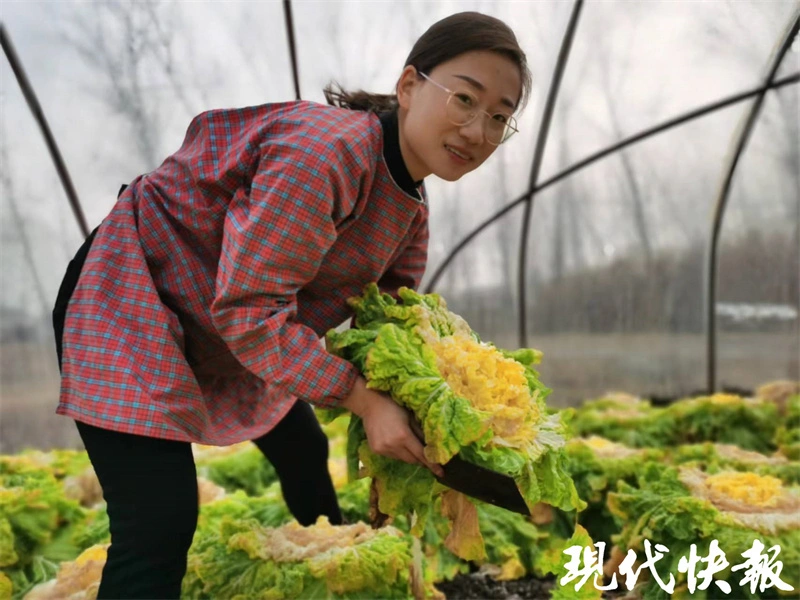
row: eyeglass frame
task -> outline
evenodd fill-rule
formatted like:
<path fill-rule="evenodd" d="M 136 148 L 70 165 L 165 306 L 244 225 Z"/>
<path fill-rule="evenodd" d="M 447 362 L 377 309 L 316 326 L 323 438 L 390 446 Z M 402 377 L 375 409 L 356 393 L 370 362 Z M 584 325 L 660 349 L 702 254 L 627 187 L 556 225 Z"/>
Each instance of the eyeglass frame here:
<path fill-rule="evenodd" d="M 482 113 L 492 119 L 495 115 L 500 114 L 509 119 L 505 124 L 506 128 L 512 131 L 498 143 L 493 143 L 486 135 L 486 141 L 494 146 L 498 146 L 508 141 L 514 134 L 520 132 L 516 126 L 517 122 L 513 115 L 505 115 L 499 112 L 494 115 L 483 109 L 477 108 L 474 112 L 474 116 L 469 120 L 463 123 L 456 123 L 450 120 L 453 125 L 461 126 L 465 126 L 475 121 Z M 456 93 L 461 93 L 450 89 L 434 80 L 428 75 L 421 71 L 417 71 L 418 75 L 422 76 L 423 78 L 449 94 L 446 105 L 448 105 Z"/>

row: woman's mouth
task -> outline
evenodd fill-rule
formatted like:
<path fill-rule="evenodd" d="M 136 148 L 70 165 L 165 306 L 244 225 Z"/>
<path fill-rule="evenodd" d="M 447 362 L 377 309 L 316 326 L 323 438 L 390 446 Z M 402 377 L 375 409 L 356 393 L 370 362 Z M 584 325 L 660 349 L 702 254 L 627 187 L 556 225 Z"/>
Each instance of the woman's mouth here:
<path fill-rule="evenodd" d="M 456 161 L 460 164 L 466 164 L 471 158 L 469 155 L 462 151 L 445 144 L 445 147 L 448 151 L 452 159 Z"/>

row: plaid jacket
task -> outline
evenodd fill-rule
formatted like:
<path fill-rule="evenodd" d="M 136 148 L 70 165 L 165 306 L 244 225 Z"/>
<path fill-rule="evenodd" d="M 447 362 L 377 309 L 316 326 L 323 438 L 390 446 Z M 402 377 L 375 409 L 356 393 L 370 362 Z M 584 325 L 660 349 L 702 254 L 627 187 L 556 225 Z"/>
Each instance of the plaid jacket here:
<path fill-rule="evenodd" d="M 191 122 L 182 147 L 154 171 L 133 180 L 99 228 L 68 307 L 64 333 L 62 383 L 58 413 L 102 428 L 168 439 L 223 445 L 255 438 L 271 430 L 299 397 L 321 406 L 334 406 L 349 394 L 357 373 L 349 363 L 324 351 L 319 337 L 352 315 L 345 301 L 373 280 L 389 293 L 401 286 L 417 287 L 426 265 L 429 212 L 422 187 L 422 201 L 403 192 L 392 179 L 382 153 L 382 129 L 377 115 L 302 101 L 202 113 Z"/>

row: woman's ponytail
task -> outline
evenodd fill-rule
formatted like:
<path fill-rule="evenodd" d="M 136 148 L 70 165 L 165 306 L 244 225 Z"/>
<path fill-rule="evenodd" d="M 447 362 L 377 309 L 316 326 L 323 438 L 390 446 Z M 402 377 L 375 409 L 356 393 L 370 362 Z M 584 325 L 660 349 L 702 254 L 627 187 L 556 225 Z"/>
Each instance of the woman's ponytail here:
<path fill-rule="evenodd" d="M 517 65 L 521 78 L 521 94 L 517 109 L 524 107 L 531 93 L 532 79 L 525 54 L 512 30 L 503 21 L 489 15 L 469 11 L 453 14 L 433 24 L 415 43 L 405 63 L 414 66 L 419 73 L 429 73 L 437 66 L 467 52 L 478 51 L 489 51 L 507 57 Z M 395 94 L 375 94 L 362 91 L 347 92 L 334 82 L 324 88 L 325 97 L 329 104 L 339 107 L 365 111 L 382 112 L 397 109 L 397 100 Z"/>
<path fill-rule="evenodd" d="M 379 113 L 391 111 L 397 108 L 397 97 L 393 94 L 378 94 L 366 92 L 362 90 L 351 92 L 345 91 L 339 84 L 334 82 L 326 86 L 323 91 L 328 104 L 342 108 Z"/>

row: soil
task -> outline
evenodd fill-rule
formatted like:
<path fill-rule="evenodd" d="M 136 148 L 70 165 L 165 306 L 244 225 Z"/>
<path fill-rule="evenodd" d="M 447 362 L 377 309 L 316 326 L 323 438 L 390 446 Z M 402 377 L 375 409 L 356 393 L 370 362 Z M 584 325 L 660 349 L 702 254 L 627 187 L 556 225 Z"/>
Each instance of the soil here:
<path fill-rule="evenodd" d="M 510 581 L 496 581 L 480 571 L 467 574 L 460 574 L 450 581 L 438 583 L 435 587 L 445 595 L 447 600 L 549 600 L 555 583 L 555 577 L 539 578 L 532 576 Z M 625 593 L 619 591 L 603 592 L 603 598 L 608 600 L 621 598 Z"/>
<path fill-rule="evenodd" d="M 495 581 L 486 575 L 479 572 L 458 575 L 452 580 L 436 584 L 437 589 L 444 593 L 448 600 L 528 600 L 549 599 L 555 582 L 555 578 L 542 579 L 533 577 L 529 577 L 508 581 Z"/>

